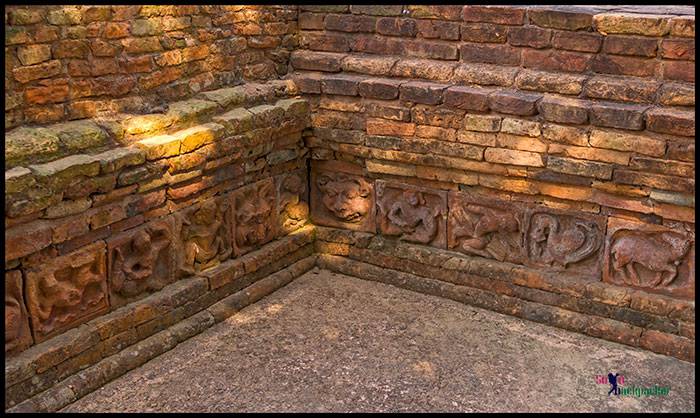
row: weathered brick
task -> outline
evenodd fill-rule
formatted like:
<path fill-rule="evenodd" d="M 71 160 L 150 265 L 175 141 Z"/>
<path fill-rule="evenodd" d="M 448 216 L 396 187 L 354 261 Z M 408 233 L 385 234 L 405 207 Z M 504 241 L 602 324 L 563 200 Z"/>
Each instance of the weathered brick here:
<path fill-rule="evenodd" d="M 508 133 L 516 135 L 524 135 L 534 137 L 539 137 L 541 133 L 541 127 L 539 122 L 518 119 L 508 118 L 503 118 L 501 125 L 501 132 Z"/>
<path fill-rule="evenodd" d="M 657 73 L 659 66 L 657 61 L 653 59 L 647 59 L 632 57 L 598 54 L 591 62 L 591 70 L 598 73 L 621 75 L 628 75 L 640 77 L 652 77 Z"/>
<path fill-rule="evenodd" d="M 473 131 L 484 132 L 498 132 L 501 128 L 502 118 L 498 116 L 484 115 L 479 115 L 467 114 L 464 119 L 464 129 Z"/>
<path fill-rule="evenodd" d="M 462 17 L 465 22 L 480 22 L 501 24 L 508 25 L 522 25 L 524 22 L 526 9 L 525 8 L 514 6 L 465 6 L 462 11 Z"/>
<path fill-rule="evenodd" d="M 381 119 L 368 119 L 366 127 L 368 135 L 384 135 L 412 136 L 415 132 L 415 123 L 408 123 L 389 121 Z"/>
<path fill-rule="evenodd" d="M 651 158 L 639 156 L 634 156 L 630 162 L 629 167 L 640 171 L 655 172 L 671 175 L 686 177 L 694 177 L 695 173 L 694 165 L 692 164 L 666 160 L 661 158 Z"/>
<path fill-rule="evenodd" d="M 49 45 L 38 45 L 34 45 L 20 46 L 17 50 L 17 57 L 22 65 L 32 65 L 40 63 L 49 60 L 51 57 L 51 49 Z"/>
<path fill-rule="evenodd" d="M 295 51 L 291 53 L 290 64 L 296 69 L 317 71 L 338 72 L 341 70 L 341 61 L 344 56 L 343 54 L 302 51 Z"/>
<path fill-rule="evenodd" d="M 622 165 L 627 165 L 630 160 L 630 153 L 598 148 L 583 146 L 573 146 L 557 144 L 549 144 L 547 151 L 550 154 L 556 155 L 559 154 L 581 160 L 585 160 L 605 162 Z"/>
<path fill-rule="evenodd" d="M 522 65 L 527 68 L 533 68 L 550 71 L 576 72 L 580 73 L 585 71 L 589 63 L 593 57 L 593 55 L 574 52 L 555 50 L 545 50 L 525 49 L 522 55 L 523 61 Z"/>
<path fill-rule="evenodd" d="M 604 180 L 608 180 L 612 178 L 613 169 L 612 165 L 582 160 L 567 158 L 563 158 L 550 155 L 547 159 L 547 163 L 546 167 L 551 170 L 562 173 L 596 178 Z"/>
<path fill-rule="evenodd" d="M 585 124 L 588 120 L 588 111 L 589 105 L 587 101 L 546 95 L 538 104 L 539 112 L 545 120 L 552 122 L 576 124 Z"/>
<path fill-rule="evenodd" d="M 615 171 L 613 178 L 614 182 L 622 184 L 628 184 L 651 187 L 658 189 L 674 191 L 686 193 L 693 193 L 695 184 L 694 179 L 651 173 L 620 169 Z"/>
<path fill-rule="evenodd" d="M 508 41 L 511 45 L 518 46 L 525 46 L 538 49 L 549 47 L 552 35 L 552 31 L 548 29 L 544 29 L 534 26 L 529 25 L 527 26 L 509 28 L 508 33 Z"/>
<path fill-rule="evenodd" d="M 581 91 L 584 81 L 587 77 L 580 75 L 575 75 L 563 73 L 554 73 L 522 69 L 515 79 L 515 86 L 521 89 L 573 95 L 578 95 Z"/>
<path fill-rule="evenodd" d="M 6 230 L 5 235 L 5 262 L 29 255 L 38 251 L 46 247 L 51 244 L 52 239 L 51 229 L 48 223 L 40 222 L 34 222 L 29 224 L 20 226 Z"/>
<path fill-rule="evenodd" d="M 489 107 L 488 95 L 492 92 L 486 89 L 472 87 L 454 86 L 444 90 L 444 105 L 451 106 L 459 109 L 481 111 L 488 111 Z"/>
<path fill-rule="evenodd" d="M 496 25 L 488 23 L 467 23 L 460 26 L 461 40 L 470 42 L 487 43 L 505 43 L 507 39 L 508 27 L 501 25 Z"/>
<path fill-rule="evenodd" d="M 586 146 L 588 145 L 588 133 L 583 129 L 547 123 L 543 125 L 542 129 L 543 137 L 551 141 L 569 144 L 573 145 Z"/>
<path fill-rule="evenodd" d="M 465 63 L 456 67 L 452 81 L 470 84 L 491 85 L 506 87 L 512 85 L 518 72 L 518 68 L 514 67 L 507 67 L 489 64 L 481 64 Z"/>
<path fill-rule="evenodd" d="M 346 36 L 329 33 L 302 33 L 301 45 L 308 49 L 316 51 L 337 52 L 349 52 L 350 47 Z"/>
<path fill-rule="evenodd" d="M 441 104 L 443 92 L 447 86 L 433 83 L 413 81 L 401 84 L 400 89 L 400 99 L 417 103 L 430 104 Z"/>
<path fill-rule="evenodd" d="M 410 5 L 406 7 L 410 13 L 411 17 L 418 18 L 438 19 L 447 20 L 462 20 L 462 6 L 458 5 Z"/>
<path fill-rule="evenodd" d="M 615 131 L 592 129 L 589 140 L 591 146 L 616 150 L 621 151 L 629 151 L 651 156 L 659 157 L 664 155 L 666 145 L 664 141 L 652 138 Z"/>
<path fill-rule="evenodd" d="M 603 38 L 601 35 L 595 33 L 558 31 L 553 34 L 552 45 L 554 48 L 573 51 L 582 52 L 597 53 L 600 49 Z"/>
<path fill-rule="evenodd" d="M 640 347 L 654 352 L 679 358 L 686 361 L 695 362 L 695 344 L 694 340 L 653 330 L 645 330 L 642 334 L 639 343 Z"/>
<path fill-rule="evenodd" d="M 670 31 L 670 35 L 674 36 L 685 37 L 690 37 L 694 38 L 695 21 L 695 16 L 679 16 L 670 19 L 669 24 Z"/>
<path fill-rule="evenodd" d="M 530 136 L 516 135 L 509 134 L 504 132 L 501 132 L 496 135 L 496 147 L 507 148 L 525 151 L 541 153 L 545 153 L 547 149 L 547 144 L 539 139 Z"/>
<path fill-rule="evenodd" d="M 669 80 L 676 80 L 694 83 L 695 81 L 695 66 L 694 62 L 688 61 L 663 61 L 663 78 Z"/>
<path fill-rule="evenodd" d="M 695 146 L 694 142 L 686 143 L 688 142 L 668 142 L 668 158 L 675 160 L 693 162 L 695 161 L 695 154 L 694 150 Z"/>
<path fill-rule="evenodd" d="M 369 56 L 357 56 L 351 55 L 343 59 L 341 64 L 343 71 L 345 71 L 375 75 L 388 75 L 394 65 L 399 59 L 395 57 Z"/>
<path fill-rule="evenodd" d="M 485 63 L 507 65 L 519 65 L 521 61 L 521 50 L 508 45 L 474 44 L 465 43 L 460 46 L 460 60 L 466 62 Z"/>
<path fill-rule="evenodd" d="M 695 106 L 695 91 L 693 87 L 680 83 L 664 83 L 659 90 L 659 95 L 658 102 L 663 105 L 674 106 Z"/>
<path fill-rule="evenodd" d="M 383 35 L 407 37 L 414 37 L 417 33 L 417 25 L 415 20 L 411 19 L 405 19 L 389 17 L 382 18 L 379 18 L 376 23 L 376 28 L 377 32 Z"/>
<path fill-rule="evenodd" d="M 665 108 L 655 108 L 650 110 L 646 114 L 646 118 L 647 128 L 651 131 L 675 135 L 695 137 L 695 112 L 678 110 Z"/>
<path fill-rule="evenodd" d="M 375 17 L 356 15 L 342 15 L 330 14 L 325 17 L 324 24 L 326 30 L 340 31 L 345 32 L 374 32 L 377 19 Z"/>
<path fill-rule="evenodd" d="M 416 21 L 418 34 L 423 38 L 428 39 L 456 40 L 460 39 L 460 26 L 457 22 L 440 21 L 425 19 L 426 20 L 421 19 Z"/>
<path fill-rule="evenodd" d="M 510 91 L 503 90 L 492 93 L 489 97 L 489 105 L 492 110 L 502 113 L 518 115 L 533 115 L 537 113 L 536 105 L 537 101 L 541 99 L 543 96 L 538 94 L 524 93 L 517 91 Z"/>
<path fill-rule="evenodd" d="M 592 16 L 591 12 L 571 10 L 563 10 L 552 7 L 544 6 L 546 7 L 532 7 L 528 9 L 528 17 L 531 23 L 543 27 L 575 31 L 591 28 L 592 22 Z"/>
<path fill-rule="evenodd" d="M 52 77 L 58 75 L 61 71 L 61 62 L 57 60 L 50 61 L 35 65 L 15 68 L 12 69 L 12 73 L 15 79 L 21 83 L 26 83 L 34 80 Z"/>
<path fill-rule="evenodd" d="M 583 91 L 585 97 L 608 100 L 636 102 L 641 103 L 653 103 L 659 86 L 657 82 L 650 80 L 639 81 L 635 80 L 597 76 L 589 79 Z"/>
<path fill-rule="evenodd" d="M 604 13 L 595 15 L 593 19 L 594 25 L 596 30 L 604 35 L 611 34 L 634 34 L 659 37 L 665 35 L 669 32 L 669 16 L 644 15 L 625 13 Z"/>
<path fill-rule="evenodd" d="M 358 90 L 359 93 L 362 97 L 385 100 L 392 100 L 397 98 L 399 93 L 399 87 L 401 83 L 400 81 L 393 79 L 387 79 L 373 78 L 364 80 L 359 83 Z"/>
<path fill-rule="evenodd" d="M 326 94 L 355 96 L 358 95 L 358 83 L 365 78 L 361 77 L 344 74 L 340 74 L 338 75 L 332 75 L 324 76 L 321 80 L 321 91 Z"/>
<path fill-rule="evenodd" d="M 604 38 L 603 52 L 610 54 L 625 55 L 633 55 L 647 57 L 655 57 L 656 55 L 658 40 L 650 38 L 622 36 L 611 35 Z"/>
<path fill-rule="evenodd" d="M 538 167 L 544 167 L 544 163 L 541 154 L 531 152 L 498 148 L 486 148 L 484 155 L 484 159 L 489 162 L 505 164 Z"/>
<path fill-rule="evenodd" d="M 591 105 L 590 114 L 590 119 L 592 124 L 599 126 L 633 130 L 642 130 L 644 127 L 644 112 L 647 108 L 646 106 L 634 105 L 629 105 L 598 102 Z"/>

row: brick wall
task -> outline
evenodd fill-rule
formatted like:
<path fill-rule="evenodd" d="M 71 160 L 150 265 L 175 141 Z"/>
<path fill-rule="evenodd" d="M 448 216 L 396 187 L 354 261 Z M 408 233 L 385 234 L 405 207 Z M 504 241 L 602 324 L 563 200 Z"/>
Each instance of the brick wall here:
<path fill-rule="evenodd" d="M 241 83 L 246 80 L 273 79 L 286 72 L 289 54 L 296 41 L 296 6 L 231 6 L 179 5 L 173 6 L 11 6 L 5 7 L 5 117 L 6 129 L 25 124 L 39 124 L 86 118 L 105 112 L 135 112 L 150 113 L 150 109 L 166 101 L 186 98 L 198 92 Z"/>
<path fill-rule="evenodd" d="M 306 142 L 311 149 L 312 222 L 332 229 L 319 229 L 317 247 L 322 265 L 344 272 L 438 294 L 515 315 L 694 360 L 695 241 L 694 188 L 694 8 L 685 7 L 400 6 L 299 6 L 299 48 L 292 53 L 290 74 L 311 104 L 313 131 Z"/>

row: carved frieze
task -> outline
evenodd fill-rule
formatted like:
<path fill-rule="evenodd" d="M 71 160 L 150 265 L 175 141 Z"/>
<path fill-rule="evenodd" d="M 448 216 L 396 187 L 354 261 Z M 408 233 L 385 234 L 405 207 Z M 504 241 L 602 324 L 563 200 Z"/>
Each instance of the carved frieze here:
<path fill-rule="evenodd" d="M 26 308 L 24 302 L 22 284 L 22 276 L 20 270 L 14 270 L 5 273 L 5 354 L 14 354 L 23 350 L 32 344 L 32 338 L 29 326 L 29 320 Z"/>
<path fill-rule="evenodd" d="M 677 297 L 694 298 L 694 254 L 695 250 L 694 231 L 689 228 L 671 228 L 659 225 L 652 225 L 611 217 L 608 221 L 608 230 L 605 254 L 604 282 L 636 288 Z"/>
<path fill-rule="evenodd" d="M 475 255 L 507 262 L 522 263 L 524 258 L 523 235 L 523 212 L 510 203 L 490 198 L 483 197 L 460 192 L 449 192 L 449 211 L 447 231 L 448 235 L 448 249 L 471 255 Z"/>
<path fill-rule="evenodd" d="M 86 321 L 108 310 L 106 268 L 105 242 L 98 242 L 66 255 L 54 258 L 26 272 L 26 285 L 27 303 L 35 341 L 40 342 L 54 335 Z"/>
<path fill-rule="evenodd" d="M 263 245 L 274 238 L 276 231 L 276 194 L 273 179 L 269 178 L 238 189 L 232 193 L 231 198 L 233 202 L 234 226 L 234 246 L 236 255 L 244 254 Z"/>
<path fill-rule="evenodd" d="M 316 224 L 358 231 L 375 232 L 375 213 L 373 184 L 361 176 L 362 170 L 354 169 L 352 165 L 336 161 L 317 163 L 312 167 L 311 178 L 311 197 L 312 219 Z"/>
<path fill-rule="evenodd" d="M 309 216 L 307 170 L 296 170 L 296 171 L 276 176 L 278 235 L 283 236 L 304 226 L 308 222 Z"/>
<path fill-rule="evenodd" d="M 385 235 L 397 237 L 401 240 L 445 249 L 446 242 L 447 194 L 443 191 L 436 191 L 410 185 L 377 180 L 375 185 L 376 189 L 377 209 L 377 219 L 379 232 Z"/>
<path fill-rule="evenodd" d="M 136 298 L 141 295 L 161 289 L 175 280 L 175 249 L 176 245 L 173 219 L 169 218 L 153 221 L 142 227 L 121 234 L 107 241 L 108 255 L 108 268 L 110 295 L 111 306 L 120 306 Z"/>
<path fill-rule="evenodd" d="M 601 270 L 605 225 L 602 217 L 579 213 L 575 214 L 568 212 L 551 209 L 532 209 L 527 211 L 525 232 L 526 264 L 534 266 L 548 268 L 554 270 L 590 274 L 599 278 Z"/>
<path fill-rule="evenodd" d="M 212 198 L 185 209 L 175 215 L 176 225 L 180 240 L 179 245 L 179 263 L 180 275 L 186 276 L 194 274 L 215 266 L 231 257 L 233 251 L 231 235 L 232 227 L 232 221 L 231 206 L 229 200 L 224 198 Z"/>

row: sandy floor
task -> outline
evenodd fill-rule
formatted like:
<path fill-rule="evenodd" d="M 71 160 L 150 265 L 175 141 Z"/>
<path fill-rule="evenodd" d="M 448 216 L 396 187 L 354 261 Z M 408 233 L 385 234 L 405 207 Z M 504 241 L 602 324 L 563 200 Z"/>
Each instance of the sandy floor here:
<path fill-rule="evenodd" d="M 65 408 L 63 411 L 185 411 L 189 412 L 284 411 L 695 411 L 695 371 L 694 364 L 468 306 L 459 303 L 324 271 L 310 272 L 268 297 Z M 594 376 L 611 372 L 623 375 L 625 386 L 671 386 L 668 396 L 626 397 L 607 396 L 610 384 L 596 384 Z"/>

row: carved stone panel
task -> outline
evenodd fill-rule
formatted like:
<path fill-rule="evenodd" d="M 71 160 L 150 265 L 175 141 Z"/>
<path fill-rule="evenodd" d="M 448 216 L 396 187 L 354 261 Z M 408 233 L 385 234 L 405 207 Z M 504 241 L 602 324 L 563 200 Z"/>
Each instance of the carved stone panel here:
<path fill-rule="evenodd" d="M 611 217 L 608 221 L 608 229 L 605 253 L 604 282 L 631 287 L 672 296 L 694 299 L 695 283 L 694 256 L 695 250 L 694 231 L 689 228 L 671 228 L 660 225 L 652 225 Z"/>
<path fill-rule="evenodd" d="M 278 230 L 279 236 L 284 236 L 304 226 L 308 222 L 309 216 L 307 171 L 302 169 L 280 175 L 276 177 Z"/>
<path fill-rule="evenodd" d="M 522 263 L 525 257 L 523 242 L 524 220 L 524 212 L 508 202 L 464 193 L 450 191 L 448 196 L 449 202 L 449 210 L 447 231 L 448 237 L 447 244 L 449 249 L 468 254 L 514 263 Z"/>
<path fill-rule="evenodd" d="M 373 184 L 361 176 L 363 170 L 351 168 L 355 166 L 337 161 L 331 161 L 320 163 L 315 163 L 311 172 L 311 216 L 315 224 L 358 231 L 375 232 L 375 202 Z"/>
<path fill-rule="evenodd" d="M 410 185 L 377 180 L 375 184 L 377 204 L 377 221 L 380 234 L 395 236 L 404 241 L 442 248 L 446 248 L 447 193 L 443 191 L 436 191 Z"/>
<path fill-rule="evenodd" d="M 529 209 L 526 215 L 526 223 L 524 240 L 526 249 L 526 264 L 538 267 L 543 267 L 558 271 L 581 273 L 594 276 L 599 279 L 601 270 L 605 225 L 603 217 L 548 209 Z"/>
<path fill-rule="evenodd" d="M 29 320 L 26 308 L 24 302 L 22 284 L 22 276 L 19 270 L 5 272 L 5 353 L 9 355 L 17 353 L 32 345 L 32 338 L 29 326 Z"/>
<path fill-rule="evenodd" d="M 232 220 L 231 205 L 228 198 L 211 198 L 205 201 L 189 207 L 175 214 L 176 230 L 179 237 L 178 253 L 180 276 L 189 276 L 215 266 L 231 257 L 233 251 L 232 242 Z"/>
<path fill-rule="evenodd" d="M 252 251 L 273 239 L 276 233 L 277 218 L 276 213 L 276 192 L 272 177 L 237 189 L 230 195 L 233 203 L 234 225 L 234 247 L 236 256 Z"/>
<path fill-rule="evenodd" d="M 98 242 L 66 255 L 48 260 L 43 264 L 26 272 L 26 288 L 27 302 L 35 341 L 38 343 L 103 313 L 108 309 L 106 269 L 106 254 L 104 242 Z"/>
<path fill-rule="evenodd" d="M 113 307 L 120 306 L 145 294 L 161 289 L 175 280 L 175 246 L 174 225 L 173 218 L 169 218 L 153 221 L 144 226 L 123 233 L 107 241 L 108 255 L 108 270 L 110 294 L 110 302 Z"/>

